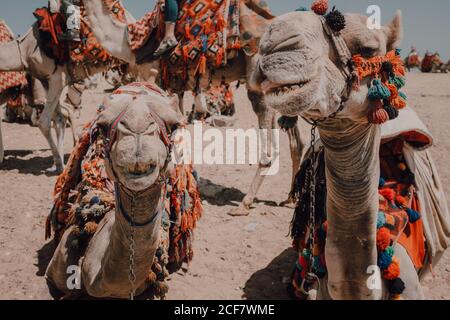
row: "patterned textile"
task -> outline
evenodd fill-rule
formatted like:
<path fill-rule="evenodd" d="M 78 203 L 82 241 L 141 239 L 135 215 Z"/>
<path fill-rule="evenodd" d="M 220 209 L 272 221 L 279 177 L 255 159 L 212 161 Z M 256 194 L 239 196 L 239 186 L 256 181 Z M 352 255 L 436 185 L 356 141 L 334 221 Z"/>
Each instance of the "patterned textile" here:
<path fill-rule="evenodd" d="M 176 36 L 179 41 L 178 45 L 170 54 L 162 59 L 162 74 L 164 86 L 182 90 L 191 74 L 196 77 L 208 74 L 211 70 L 222 67 L 237 55 L 242 48 L 247 55 L 254 55 L 257 51 L 259 40 L 267 25 L 267 19 L 274 18 L 264 1 L 250 0 L 186 0 L 181 2 L 179 17 L 176 29 Z M 140 63 L 153 60 L 153 53 L 157 48 L 164 35 L 164 1 L 160 1 L 153 12 L 149 13 L 136 23 L 128 25 L 129 40 L 131 48 L 135 51 Z"/>
<path fill-rule="evenodd" d="M 55 241 L 59 242 L 66 229 L 70 226 L 75 225 L 77 229 L 77 241 L 73 244 L 83 253 L 92 237 L 97 230 L 98 225 L 108 212 L 115 209 L 115 192 L 114 183 L 107 177 L 105 163 L 107 141 L 103 132 L 95 125 L 96 120 L 85 126 L 82 136 L 72 152 L 64 172 L 59 176 L 54 188 L 54 206 L 46 221 L 46 238 L 50 238 L 53 228 Z M 153 266 L 148 278 L 150 286 L 154 295 L 161 298 L 165 296 L 168 287 L 165 281 L 170 272 L 175 272 L 185 263 L 189 263 L 193 257 L 193 232 L 203 212 L 197 178 L 197 174 L 191 165 L 178 165 L 170 172 L 170 176 L 166 182 L 166 192 L 163 196 L 164 209 L 162 213 L 161 242 L 155 257 Z M 117 94 L 145 95 L 151 92 L 161 94 L 160 89 L 151 84 L 142 84 L 136 83 L 113 92 Z"/>
<path fill-rule="evenodd" d="M 28 84 L 24 72 L 0 72 L 0 93 L 4 91 L 17 86 L 24 87 Z M 13 40 L 13 36 L 10 30 L 4 21 L 0 20 L 0 43 L 5 43 Z"/>
<path fill-rule="evenodd" d="M 70 61 L 76 64 L 96 63 L 100 61 L 104 62 L 111 61 L 115 61 L 101 46 L 95 37 L 90 25 L 82 0 L 80 0 L 81 23 L 80 24 L 80 42 L 71 42 L 59 40 L 66 30 L 66 17 L 60 13 L 51 13 L 47 7 L 37 9 L 34 14 L 38 21 L 45 52 L 48 56 L 56 60 L 58 64 L 62 65 Z M 112 0 L 102 0 L 114 18 L 125 23 L 125 11 L 120 2 Z"/>
<path fill-rule="evenodd" d="M 212 88 L 204 93 L 206 101 L 208 105 L 208 108 L 211 114 L 215 115 L 219 115 L 232 116 L 235 111 L 234 104 L 234 100 L 233 93 L 229 85 L 223 83 L 223 85 Z"/>
<path fill-rule="evenodd" d="M 405 248 L 415 266 L 418 270 L 423 267 L 425 256 L 425 239 L 422 219 L 412 220 L 411 212 L 421 212 L 417 193 L 414 186 L 414 178 L 404 162 L 403 151 L 404 141 L 402 137 L 382 145 L 380 151 L 380 159 L 381 175 L 379 191 L 379 212 L 377 218 L 377 230 L 386 229 L 389 246 L 399 243 Z M 292 278 L 293 294 L 301 300 L 303 296 L 301 285 L 307 275 L 308 269 L 309 254 L 307 250 L 307 242 L 309 233 L 308 222 L 309 224 L 310 184 L 309 172 L 311 157 L 310 153 L 303 163 L 296 177 L 296 182 L 292 195 L 298 200 L 291 226 L 291 235 L 294 247 L 299 253 L 299 258 L 296 263 Z M 326 207 L 326 184 L 324 154 L 324 150 L 322 146 L 317 155 L 316 187 L 315 191 L 316 201 L 316 215 L 315 246 L 312 253 L 313 257 L 313 271 L 320 278 L 324 277 L 327 271 L 325 256 L 326 235 L 328 229 Z M 379 246 L 380 238 L 377 232 L 377 246 L 379 257 L 383 251 Z"/>

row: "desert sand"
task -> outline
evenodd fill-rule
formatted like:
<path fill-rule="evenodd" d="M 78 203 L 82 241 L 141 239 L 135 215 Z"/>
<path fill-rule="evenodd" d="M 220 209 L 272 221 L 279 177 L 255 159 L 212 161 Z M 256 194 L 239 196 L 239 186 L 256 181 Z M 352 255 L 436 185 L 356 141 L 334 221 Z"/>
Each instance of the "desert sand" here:
<path fill-rule="evenodd" d="M 195 232 L 195 257 L 189 268 L 172 275 L 169 283 L 170 289 L 167 299 L 288 299 L 285 290 L 296 256 L 291 247 L 291 240 L 288 235 L 293 209 L 277 207 L 277 203 L 286 199 L 290 187 L 291 171 L 287 137 L 281 135 L 281 166 L 279 175 L 267 178 L 258 196 L 258 201 L 248 217 L 231 217 L 226 214 L 239 203 L 247 191 L 256 168 L 248 165 L 222 166 L 198 166 L 201 182 L 205 213 Z M 56 177 L 46 174 L 44 170 L 51 165 L 51 155 L 46 142 L 38 129 L 25 125 L 3 123 L 6 154 L 6 159 L 0 170 L 0 299 L 53 299 L 44 279 L 44 272 L 54 249 L 52 242 L 44 240 L 44 222 L 52 206 L 52 192 Z M 435 144 L 432 151 L 450 201 L 450 75 L 410 73 L 408 77 L 407 90 L 410 105 L 415 108 L 435 137 Z M 434 269 L 434 277 L 428 276 L 423 283 L 427 299 L 450 299 L 450 250 Z M 257 122 L 242 86 L 235 94 L 237 111 L 235 127 L 244 128 L 257 127 Z M 101 88 L 84 94 L 81 122 L 85 122 L 92 118 L 104 95 Z M 305 141 L 309 140 L 309 129 L 305 122 L 300 125 Z M 71 147 L 69 131 L 67 131 L 66 153 L 70 153 Z M 186 97 L 189 106 L 192 97 Z"/>

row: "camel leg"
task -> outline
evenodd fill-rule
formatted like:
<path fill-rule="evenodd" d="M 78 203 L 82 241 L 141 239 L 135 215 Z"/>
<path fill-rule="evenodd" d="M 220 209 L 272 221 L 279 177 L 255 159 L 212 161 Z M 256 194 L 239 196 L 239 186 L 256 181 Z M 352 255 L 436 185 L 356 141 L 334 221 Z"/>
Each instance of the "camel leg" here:
<path fill-rule="evenodd" d="M 61 111 L 60 107 L 58 107 L 55 113 L 54 121 L 57 140 L 57 146 L 58 154 L 63 155 L 64 155 L 64 143 L 66 124 L 66 119 L 63 115 Z"/>
<path fill-rule="evenodd" d="M 248 96 L 252 104 L 254 110 L 258 117 L 259 127 L 261 134 L 261 155 L 256 174 L 251 184 L 250 189 L 240 206 L 228 213 L 232 216 L 244 216 L 249 215 L 250 211 L 249 210 L 255 199 L 258 191 L 263 183 L 265 176 L 263 172 L 272 165 L 272 152 L 273 142 L 278 143 L 272 138 L 274 128 L 275 130 L 275 111 L 268 109 L 265 105 L 263 95 L 248 90 Z"/>
<path fill-rule="evenodd" d="M 298 127 L 298 122 L 294 127 L 287 130 L 289 141 L 290 150 L 292 162 L 292 171 L 291 190 L 293 190 L 295 182 L 295 178 L 300 168 L 302 158 L 305 145 L 301 138 L 300 131 Z M 288 199 L 279 204 L 281 206 L 285 206 L 289 204 L 294 204 L 294 199 L 289 195 Z"/>
<path fill-rule="evenodd" d="M 76 227 L 73 226 L 68 228 L 62 237 L 60 242 L 55 251 L 46 271 L 45 276 L 47 282 L 66 295 L 75 293 L 77 290 L 70 288 L 70 284 L 68 280 L 71 275 L 69 267 L 73 266 L 73 268 L 79 265 L 80 256 L 77 249 L 73 248 L 73 242 L 77 240 L 77 234 Z"/>
<path fill-rule="evenodd" d="M 39 121 L 39 128 L 44 136 L 46 138 L 51 149 L 54 161 L 54 166 L 46 171 L 53 172 L 62 173 L 64 164 L 63 158 L 63 154 L 58 153 L 58 148 L 51 134 L 51 125 L 55 111 L 58 106 L 60 96 L 63 89 L 65 80 L 64 81 L 63 72 L 60 67 L 49 79 L 49 89 L 47 95 L 47 101 Z"/>

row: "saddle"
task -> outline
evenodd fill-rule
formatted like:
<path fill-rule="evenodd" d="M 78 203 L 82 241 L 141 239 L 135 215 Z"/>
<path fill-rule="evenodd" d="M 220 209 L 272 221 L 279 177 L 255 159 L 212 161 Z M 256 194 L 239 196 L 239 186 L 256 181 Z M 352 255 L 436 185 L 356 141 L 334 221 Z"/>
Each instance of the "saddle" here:
<path fill-rule="evenodd" d="M 240 51 L 244 51 L 247 55 L 251 56 L 257 53 L 259 39 L 264 31 L 266 20 L 274 18 L 264 1 L 250 0 L 183 0 L 180 5 L 180 11 L 176 29 L 176 34 L 179 44 L 173 51 L 162 58 L 162 71 L 163 83 L 165 87 L 178 87 L 182 90 L 190 76 L 198 77 L 206 76 L 215 69 L 225 66 L 229 60 L 235 59 Z M 136 54 L 138 63 L 150 62 L 156 59 L 153 55 L 164 35 L 164 1 L 159 1 L 154 11 L 148 13 L 139 21 L 128 26 L 128 37 L 131 48 Z M 243 30 L 241 22 L 244 15 L 246 22 Z"/>
<path fill-rule="evenodd" d="M 0 93 L 1 93 L 7 90 L 16 88 L 21 89 L 27 86 L 28 83 L 24 72 L 0 72 Z M 9 42 L 14 40 L 13 35 L 11 31 L 3 20 L 0 20 L 0 43 L 4 43 Z"/>
<path fill-rule="evenodd" d="M 35 10 L 34 15 L 36 17 L 41 41 L 40 46 L 49 57 L 55 60 L 58 65 L 63 65 L 67 63 L 81 64 L 113 61 L 114 60 L 98 42 L 90 26 L 84 7 L 83 0 L 80 0 L 81 23 L 80 24 L 80 42 L 74 42 L 65 40 L 61 40 L 63 35 L 66 31 L 66 17 L 62 12 L 52 13 L 48 7 L 43 7 Z M 125 10 L 119 1 L 107 0 L 102 0 L 112 16 L 121 22 L 125 22 Z"/>

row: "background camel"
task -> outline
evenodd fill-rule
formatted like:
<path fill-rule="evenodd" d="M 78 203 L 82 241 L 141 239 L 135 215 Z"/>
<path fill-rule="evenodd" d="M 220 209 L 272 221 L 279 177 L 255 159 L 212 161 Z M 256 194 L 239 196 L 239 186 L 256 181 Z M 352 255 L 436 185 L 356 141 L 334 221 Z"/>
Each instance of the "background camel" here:
<path fill-rule="evenodd" d="M 102 0 L 85 0 L 86 13 L 90 21 L 95 35 L 101 45 L 113 56 L 134 65 L 138 59 L 128 43 L 127 37 L 128 29 L 127 24 L 116 20 L 107 13 Z M 256 65 L 257 61 L 254 55 L 248 55 L 242 50 L 237 57 L 226 66 L 215 70 L 211 77 L 201 77 L 200 82 L 201 89 L 205 89 L 209 85 L 218 86 L 224 81 L 228 83 L 243 79 L 248 79 Z M 248 210 L 253 203 L 257 193 L 264 179 L 263 171 L 271 166 L 272 156 L 272 150 L 273 136 L 261 130 L 262 147 L 261 156 L 256 174 L 253 180 L 249 191 L 245 197 L 241 206 L 229 214 L 234 215 L 249 215 Z M 270 23 L 273 17 L 255 10 L 254 1 L 239 1 L 242 35 L 250 27 L 251 21 L 258 20 L 261 24 L 257 31 L 250 32 L 258 42 L 264 30 Z M 275 112 L 266 107 L 262 94 L 249 88 L 248 95 L 258 119 L 260 129 L 270 130 L 276 127 Z M 288 135 L 291 141 L 291 154 L 293 162 L 293 172 L 297 171 L 303 151 L 303 146 L 297 126 L 288 129 Z M 196 86 L 194 77 L 190 77 L 185 89 L 193 91 Z M 177 92 L 176 88 L 170 88 Z M 194 69 L 188 71 L 193 73 Z"/>
<path fill-rule="evenodd" d="M 368 58 L 385 54 L 399 45 L 402 33 L 401 14 L 397 15 L 391 23 L 379 30 L 366 29 L 366 17 L 354 14 L 345 15 L 346 25 L 341 34 L 349 53 L 337 48 L 339 40 L 334 40 L 336 35 L 327 31 L 321 17 L 313 13 L 297 12 L 283 15 L 274 21 L 261 40 L 261 58 L 251 86 L 255 89 L 266 90 L 266 104 L 285 115 L 300 115 L 312 120 L 325 119 L 317 124 L 325 150 L 327 189 L 327 213 L 328 229 L 325 252 L 328 274 L 326 291 L 332 299 L 373 299 L 386 297 L 386 292 L 367 288 L 367 267 L 377 265 L 376 230 L 378 206 L 378 188 L 380 172 L 379 154 L 380 144 L 380 126 L 368 123 L 369 101 L 367 97 L 369 85 L 372 79 L 365 78 L 358 91 L 352 90 L 345 96 L 349 84 L 338 53 L 347 59 L 358 54 Z M 407 299 L 418 299 L 423 298 L 418 276 L 410 258 L 401 247 L 396 247 L 396 254 L 400 260 L 402 280 L 407 284 L 403 296 Z M 335 117 L 328 116 L 340 109 Z"/>
<path fill-rule="evenodd" d="M 89 243 L 83 258 L 79 261 L 81 253 L 71 245 L 75 235 L 75 225 L 66 230 L 46 272 L 47 279 L 61 291 L 67 294 L 74 294 L 67 286 L 67 267 L 71 265 L 80 265 L 83 291 L 94 297 L 129 298 L 132 291 L 138 296 L 148 288 L 148 278 L 156 250 L 160 245 L 162 210 L 166 190 L 164 186 L 168 169 L 169 153 L 166 128 L 173 128 L 182 118 L 172 108 L 173 100 L 164 94 L 149 90 L 146 94 L 135 95 L 126 93 L 136 89 L 136 87 L 122 87 L 124 94 L 115 94 L 105 100 L 105 111 L 100 114 L 97 124 L 101 129 L 100 135 L 112 138 L 110 150 L 106 157 L 106 171 L 110 180 L 114 181 L 117 198 L 116 209 L 106 214 Z M 134 239 L 134 283 L 130 283 L 129 277 L 130 267 L 130 256 L 129 237 L 132 232 Z M 135 225 L 131 226 L 129 219 L 133 219 Z"/>
<path fill-rule="evenodd" d="M 60 132 L 57 143 L 56 144 L 51 134 L 51 123 L 60 99 L 61 94 L 66 86 L 72 84 L 79 82 L 92 75 L 108 70 L 110 66 L 110 61 L 98 61 L 88 64 L 79 64 L 75 65 L 71 64 L 58 65 L 55 60 L 49 57 L 42 48 L 43 42 L 37 23 L 35 23 L 24 35 L 17 39 L 8 43 L 0 45 L 0 71 L 26 71 L 34 77 L 46 83 L 48 87 L 45 107 L 41 115 L 39 122 L 39 127 L 49 144 L 53 155 L 54 165 L 49 171 L 62 172 L 64 163 L 63 152 L 64 131 Z M 151 70 L 142 65 L 139 69 L 134 69 L 135 74 L 144 79 L 148 78 L 148 72 Z M 127 12 L 128 19 L 133 19 Z M 58 125 L 63 126 L 61 120 Z"/>

